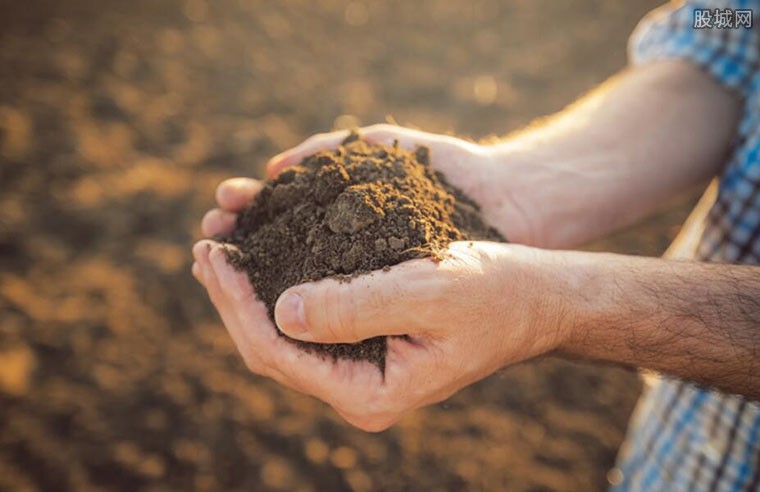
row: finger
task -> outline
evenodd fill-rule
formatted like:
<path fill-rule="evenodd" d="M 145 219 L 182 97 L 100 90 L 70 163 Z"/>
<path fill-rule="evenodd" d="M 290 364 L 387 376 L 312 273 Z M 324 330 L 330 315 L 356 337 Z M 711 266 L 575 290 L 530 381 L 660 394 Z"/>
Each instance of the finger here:
<path fill-rule="evenodd" d="M 385 383 L 396 388 L 407 408 L 417 408 L 440 401 L 451 395 L 455 389 L 464 387 L 468 372 L 466 367 L 468 361 L 462 362 L 462 354 L 450 350 L 451 342 L 447 340 L 437 340 L 429 338 L 411 340 L 404 338 L 389 338 L 386 359 Z"/>
<path fill-rule="evenodd" d="M 305 341 L 324 343 L 352 343 L 376 336 L 418 333 L 427 327 L 431 317 L 441 308 L 436 304 L 444 279 L 433 274 L 437 265 L 427 258 L 403 263 L 392 268 L 388 272 L 378 271 L 355 278 L 348 282 L 331 279 L 291 287 L 280 296 L 275 307 L 275 319 L 279 328 L 290 337 Z"/>
<path fill-rule="evenodd" d="M 211 240 L 204 239 L 196 243 L 193 248 L 193 255 L 197 266 L 200 273 L 199 274 L 212 302 L 218 310 L 225 307 L 223 301 L 221 294 L 221 290 L 219 286 L 212 267 L 210 261 L 211 252 L 220 244 Z"/>
<path fill-rule="evenodd" d="M 238 212 L 251 202 L 254 196 L 264 187 L 261 181 L 249 178 L 234 178 L 228 179 L 219 184 L 216 191 L 216 201 L 222 209 L 232 212 Z"/>
<path fill-rule="evenodd" d="M 217 245 L 209 252 L 209 263 L 214 273 L 218 280 L 218 285 L 221 293 L 229 299 L 233 303 L 240 304 L 240 306 L 251 304 L 256 306 L 255 310 L 250 313 L 254 315 L 252 321 L 265 321 L 272 324 L 266 317 L 266 310 L 263 304 L 256 297 L 254 290 L 246 273 L 235 269 L 227 260 L 229 255 L 239 254 L 239 250 L 235 246 L 229 245 Z M 271 330 L 273 334 L 275 330 Z"/>
<path fill-rule="evenodd" d="M 281 350 L 289 351 L 295 349 L 276 333 L 276 329 L 268 318 L 263 304 L 259 302 L 236 302 L 235 299 L 254 298 L 253 290 L 243 273 L 234 271 L 227 262 L 224 248 L 231 248 L 211 241 L 202 241 L 193 248 L 199 259 L 196 263 L 213 304 L 219 313 L 226 328 L 248 368 L 253 372 L 273 379 L 279 383 L 301 392 L 305 392 L 303 388 L 277 368 L 265 355 L 276 353 Z M 232 291 L 236 292 L 233 299 L 227 294 Z M 234 278 L 233 286 L 229 286 L 230 278 Z"/>
<path fill-rule="evenodd" d="M 212 262 L 212 253 L 215 251 L 220 251 L 218 243 L 208 240 L 204 240 L 197 242 L 193 249 L 193 253 L 204 285 L 214 306 L 219 313 L 225 326 L 230 333 L 238 349 L 241 353 L 245 353 L 248 348 L 248 342 L 241 334 L 239 328 L 239 321 L 236 317 L 230 304 L 227 300 L 221 287 Z M 215 253 L 213 257 L 217 263 L 219 253 Z"/>
<path fill-rule="evenodd" d="M 194 244 L 192 248 L 192 253 L 194 261 L 194 265 L 197 265 L 199 269 L 199 272 L 202 272 L 202 268 L 204 264 L 208 262 L 208 254 L 211 249 L 216 243 L 213 241 L 206 239 L 202 239 Z M 203 277 L 201 274 L 201 278 Z"/>
<path fill-rule="evenodd" d="M 235 270 L 228 262 L 225 249 L 236 249 L 232 246 L 226 245 L 216 245 L 209 253 L 209 264 L 214 281 L 210 286 L 220 309 L 229 312 L 229 318 L 235 317 L 229 325 L 233 338 L 241 349 L 258 348 L 269 347 L 262 354 L 272 350 L 272 346 L 279 346 L 284 340 L 277 332 L 276 328 L 270 319 L 265 306 L 261 301 L 257 299 L 253 288 L 245 272 Z M 286 351 L 295 348 L 291 344 L 287 344 Z"/>
<path fill-rule="evenodd" d="M 272 355 L 276 364 L 292 386 L 327 403 L 336 409 L 348 409 L 356 407 L 367 407 L 366 402 L 374 402 L 378 389 L 382 387 L 383 375 L 377 366 L 367 361 L 334 360 L 311 353 L 306 352 L 292 344 L 287 344 L 294 349 L 290 352 L 282 350 Z"/>
<path fill-rule="evenodd" d="M 452 136 L 429 133 L 419 130 L 387 124 L 377 124 L 358 129 L 359 134 L 369 142 L 385 145 L 392 145 L 397 141 L 400 147 L 409 150 L 413 150 L 422 145 L 429 147 L 433 152 L 455 145 L 459 147 L 471 147 L 471 152 L 478 152 L 483 150 L 482 146 Z M 267 165 L 267 174 L 270 178 L 275 176 L 283 169 L 300 163 L 302 159 L 319 151 L 328 150 L 333 150 L 339 146 L 348 134 L 344 131 L 334 132 L 314 135 L 299 145 L 272 158 Z"/>
<path fill-rule="evenodd" d="M 477 152 L 483 150 L 480 145 L 455 137 L 447 135 L 431 133 L 415 129 L 386 124 L 378 124 L 363 128 L 359 131 L 363 138 L 372 143 L 390 146 L 397 142 L 400 147 L 407 150 L 414 150 L 420 146 L 427 146 L 433 152 L 444 150 L 453 146 L 460 147 L 470 147 L 471 152 Z"/>
<path fill-rule="evenodd" d="M 191 272 L 193 276 L 199 283 L 203 284 L 202 278 L 202 274 L 201 269 L 197 262 L 194 261 L 192 265 Z"/>
<path fill-rule="evenodd" d="M 225 268 L 233 269 L 227 263 L 224 247 L 216 243 L 208 250 L 205 261 L 199 262 L 203 268 L 206 288 L 213 303 L 223 320 L 238 349 L 245 355 L 253 344 L 241 327 L 240 317 L 236 311 L 243 303 L 239 302 L 245 299 L 250 299 L 252 304 L 256 304 L 253 298 L 253 290 L 244 273 L 240 272 L 228 273 Z M 236 282 L 234 288 L 224 285 L 220 273 L 220 265 L 225 265 L 224 273 L 235 277 Z M 255 326 L 262 321 L 258 312 L 254 311 L 249 324 Z M 235 292 L 234 297 L 230 296 L 231 291 Z M 271 342 L 271 338 L 265 342 Z"/>
<path fill-rule="evenodd" d="M 227 302 L 217 299 L 215 302 L 241 352 L 252 351 L 258 353 L 268 376 L 287 386 L 320 399 L 337 408 L 350 408 L 360 402 L 366 402 L 361 406 L 374 414 L 390 414 L 389 408 L 395 405 L 391 386 L 383 386 L 383 375 L 372 363 L 340 360 L 335 361 L 305 351 L 280 336 L 269 318 L 264 304 L 255 300 L 255 293 L 245 273 L 237 271 L 228 264 L 223 249 L 231 246 L 216 246 L 210 251 L 209 260 L 216 280 L 210 282 L 210 288 L 214 291 L 217 287 Z M 233 321 L 223 312 L 233 305 L 238 322 Z"/>
<path fill-rule="evenodd" d="M 299 164 L 304 158 L 317 152 L 336 149 L 349 135 L 348 131 L 342 130 L 314 135 L 295 147 L 272 157 L 267 164 L 267 174 L 270 178 L 276 176 L 279 172 L 288 167 Z M 411 130 L 391 125 L 382 124 L 359 128 L 358 133 L 369 140 L 378 143 L 392 142 L 392 135 L 400 136 Z M 421 135 L 430 135 L 423 132 L 416 132 Z"/>
<path fill-rule="evenodd" d="M 327 393 L 320 390 L 321 386 L 314 383 L 311 378 L 329 373 L 331 363 L 304 352 L 278 334 L 276 328 L 270 320 L 264 304 L 256 299 L 254 291 L 245 273 L 234 270 L 227 262 L 223 250 L 216 248 L 209 253 L 209 262 L 217 283 L 211 285 L 212 289 L 220 289 L 215 303 L 238 349 L 243 355 L 250 368 L 251 364 L 249 358 L 253 355 L 266 369 L 259 368 L 254 372 L 265 373 L 280 383 L 304 393 L 308 393 L 321 398 Z M 297 376 L 300 373 L 312 375 L 308 378 Z"/>
<path fill-rule="evenodd" d="M 327 150 L 334 150 L 342 143 L 349 134 L 347 131 L 338 131 L 334 132 L 317 134 L 309 138 L 297 146 L 281 153 L 271 158 L 266 167 L 266 173 L 269 178 L 275 177 L 279 172 L 288 167 L 299 164 L 304 158 L 317 152 Z"/>
<path fill-rule="evenodd" d="M 218 235 L 229 235 L 235 228 L 237 219 L 237 215 L 232 212 L 217 208 L 209 211 L 205 214 L 201 222 L 201 229 L 203 236 L 210 237 Z"/>

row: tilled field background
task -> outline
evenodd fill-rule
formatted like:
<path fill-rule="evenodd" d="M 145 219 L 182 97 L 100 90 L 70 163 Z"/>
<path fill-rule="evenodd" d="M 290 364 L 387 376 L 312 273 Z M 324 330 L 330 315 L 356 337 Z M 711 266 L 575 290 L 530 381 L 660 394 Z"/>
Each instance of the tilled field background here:
<path fill-rule="evenodd" d="M 446 403 L 414 413 L 384 434 L 367 434 L 347 426 L 325 405 L 248 374 L 200 287 L 191 279 L 189 250 L 218 181 L 231 175 L 259 175 L 266 158 L 319 131 L 392 119 L 433 131 L 450 131 L 476 138 L 501 134 L 558 109 L 624 65 L 626 36 L 653 2 L 562 1 L 321 1 L 35 0 L 24 2 L 0 0 L 0 491 L 177 490 L 453 490 L 602 490 L 641 386 L 635 372 L 547 358 L 508 369 L 465 390 Z M 684 203 L 636 228 L 590 247 L 597 249 L 659 255 L 674 235 L 689 203 Z"/>

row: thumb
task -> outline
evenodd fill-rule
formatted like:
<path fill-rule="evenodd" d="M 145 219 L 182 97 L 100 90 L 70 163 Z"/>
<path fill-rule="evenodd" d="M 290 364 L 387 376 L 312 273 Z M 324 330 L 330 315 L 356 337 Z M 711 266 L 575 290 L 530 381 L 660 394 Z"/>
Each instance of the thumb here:
<path fill-rule="evenodd" d="M 426 318 L 436 311 L 435 293 L 442 290 L 436 288 L 435 263 L 426 259 L 411 261 L 395 266 L 388 271 L 377 271 L 348 280 L 325 279 L 288 288 L 279 298 L 275 307 L 275 321 L 280 330 L 291 338 L 318 343 L 353 343 L 377 336 L 419 333 L 427 325 Z"/>

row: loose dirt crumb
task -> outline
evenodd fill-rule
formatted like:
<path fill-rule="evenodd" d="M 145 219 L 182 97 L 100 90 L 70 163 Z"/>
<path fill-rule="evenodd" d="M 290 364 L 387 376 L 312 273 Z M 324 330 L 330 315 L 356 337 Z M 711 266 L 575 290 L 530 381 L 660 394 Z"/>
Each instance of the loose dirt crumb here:
<path fill-rule="evenodd" d="M 273 319 L 275 301 L 283 291 L 296 284 L 332 277 L 346 279 L 376 270 L 387 270 L 391 266 L 414 258 L 429 257 L 439 260 L 450 242 L 470 239 L 505 240 L 497 231 L 482 221 L 477 204 L 447 182 L 442 175 L 431 168 L 428 148 L 420 147 L 414 152 L 403 150 L 396 145 L 391 147 L 369 144 L 352 132 L 337 150 L 317 153 L 304 159 L 300 165 L 286 169 L 268 183 L 239 217 L 236 230 L 224 241 L 236 245 L 242 254 L 227 257 L 235 267 L 246 272 Z M 316 344 L 293 341 L 304 349 L 337 358 L 371 361 L 383 371 L 387 345 L 385 337 L 377 337 L 355 344 Z"/>

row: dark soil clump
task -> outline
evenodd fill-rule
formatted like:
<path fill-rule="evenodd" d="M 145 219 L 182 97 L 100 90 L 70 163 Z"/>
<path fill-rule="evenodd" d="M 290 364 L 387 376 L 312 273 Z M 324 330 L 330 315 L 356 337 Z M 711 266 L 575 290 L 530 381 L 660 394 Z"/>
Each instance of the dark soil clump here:
<path fill-rule="evenodd" d="M 261 191 L 239 217 L 236 230 L 223 240 L 238 247 L 243 254 L 229 257 L 233 265 L 247 273 L 259 298 L 267 307 L 272 320 L 276 300 L 283 291 L 296 284 L 331 277 L 346 278 L 391 266 L 411 259 L 425 257 L 439 259 L 450 242 L 460 240 L 505 240 L 500 234 L 481 219 L 477 204 L 447 182 L 443 176 L 430 167 L 428 148 L 420 147 L 412 153 L 398 148 L 369 144 L 352 133 L 336 151 L 318 153 L 304 159 L 301 164 L 284 170 Z M 377 337 L 355 344 L 316 344 L 292 341 L 305 349 L 333 357 L 371 361 L 383 371 L 387 346 L 385 337 Z"/>

